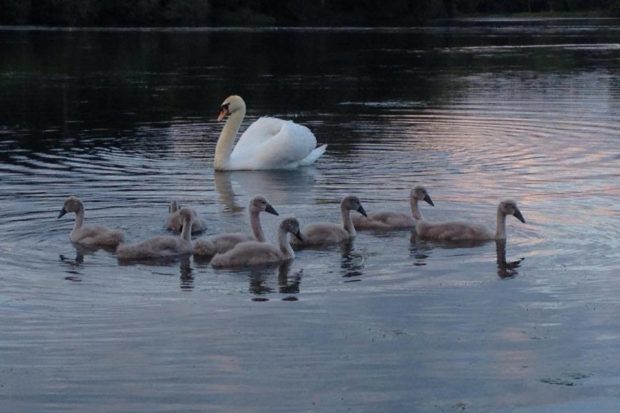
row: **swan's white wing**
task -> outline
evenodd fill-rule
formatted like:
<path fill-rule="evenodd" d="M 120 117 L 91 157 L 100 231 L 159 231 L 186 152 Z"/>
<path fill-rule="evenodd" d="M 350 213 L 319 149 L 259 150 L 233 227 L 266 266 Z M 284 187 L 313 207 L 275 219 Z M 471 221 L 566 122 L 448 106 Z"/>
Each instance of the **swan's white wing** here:
<path fill-rule="evenodd" d="M 316 149 L 316 138 L 309 129 L 304 126 L 295 123 L 274 118 L 261 118 L 250 126 L 240 139 L 231 155 L 231 164 L 234 169 L 261 169 L 292 168 L 296 167 Z"/>
<path fill-rule="evenodd" d="M 305 158 L 300 161 L 299 165 L 301 166 L 305 166 L 313 164 L 326 150 L 327 146 L 326 144 L 323 145 L 311 151 L 311 153 Z"/>
<path fill-rule="evenodd" d="M 240 137 L 232 152 L 232 156 L 242 157 L 249 156 L 261 145 L 278 134 L 287 122 L 281 119 L 270 117 L 261 117 L 250 125 L 244 133 Z"/>

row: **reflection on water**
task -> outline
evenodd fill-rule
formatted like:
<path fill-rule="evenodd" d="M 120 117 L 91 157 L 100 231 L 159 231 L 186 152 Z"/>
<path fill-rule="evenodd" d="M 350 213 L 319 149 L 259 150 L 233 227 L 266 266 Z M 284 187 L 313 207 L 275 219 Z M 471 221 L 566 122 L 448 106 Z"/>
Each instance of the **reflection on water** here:
<path fill-rule="evenodd" d="M 423 28 L 361 30 L 25 31 L 0 29 L 0 281 L 2 290 L 0 402 L 6 411 L 203 411 L 340 411 L 490 411 L 535 410 L 563 400 L 586 409 L 603 396 L 617 401 L 617 332 L 620 328 L 616 272 L 620 256 L 618 140 L 620 127 L 620 59 L 617 21 L 553 22 L 471 23 Z M 70 223 L 56 220 L 58 209 L 68 195 L 81 196 L 87 208 L 87 222 L 122 229 L 130 242 L 163 234 L 170 199 L 178 199 L 207 219 L 206 237 L 222 232 L 248 232 L 246 205 L 255 194 L 266 196 L 282 216 L 296 215 L 301 224 L 339 220 L 339 203 L 344 195 L 358 194 L 368 212 L 406 209 L 406 196 L 415 185 L 425 185 L 437 206 L 423 210 L 429 220 L 469 219 L 494 225 L 498 200 L 513 197 L 526 212 L 528 224 L 507 221 L 507 244 L 445 245 L 417 240 L 409 232 L 359 233 L 353 242 L 327 249 L 303 249 L 285 265 L 254 269 L 216 270 L 198 257 L 121 266 L 113 252 L 84 250 L 69 243 Z M 314 167 L 294 171 L 213 173 L 214 145 L 222 126 L 213 119 L 221 100 L 232 93 L 242 94 L 249 108 L 242 130 L 261 115 L 279 116 L 307 125 L 329 149 Z M 275 242 L 278 216 L 261 216 L 268 241 Z M 574 386 L 557 385 L 575 375 Z"/>
<path fill-rule="evenodd" d="M 215 188 L 219 196 L 217 201 L 225 206 L 229 212 L 241 212 L 245 206 L 239 205 L 237 199 L 237 195 L 234 188 L 238 187 L 238 193 L 260 195 L 269 194 L 269 201 L 274 205 L 284 205 L 298 202 L 299 193 L 304 193 L 304 199 L 312 196 L 319 171 L 312 167 L 295 170 L 284 171 L 248 171 L 214 172 L 213 177 Z"/>
<path fill-rule="evenodd" d="M 506 261 L 506 240 L 496 240 L 497 270 L 498 276 L 503 279 L 513 277 L 519 274 L 518 273 L 517 269 L 525 258 L 521 258 L 517 260 L 513 261 Z"/>

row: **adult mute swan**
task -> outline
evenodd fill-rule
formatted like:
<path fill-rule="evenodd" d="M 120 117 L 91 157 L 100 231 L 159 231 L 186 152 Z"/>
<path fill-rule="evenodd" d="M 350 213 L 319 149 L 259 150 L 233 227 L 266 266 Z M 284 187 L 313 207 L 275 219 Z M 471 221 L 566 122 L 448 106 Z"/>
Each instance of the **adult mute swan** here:
<path fill-rule="evenodd" d="M 355 196 L 350 195 L 343 198 L 340 204 L 342 224 L 329 223 L 325 222 L 313 223 L 304 227 L 301 232 L 302 238 L 292 238 L 291 243 L 295 246 L 305 247 L 312 246 L 321 246 L 339 243 L 350 239 L 356 236 L 356 231 L 350 215 L 350 211 L 357 211 L 366 217 L 366 212 L 362 206 L 360 200 Z"/>
<path fill-rule="evenodd" d="M 240 96 L 231 95 L 222 103 L 218 117 L 218 121 L 228 118 L 220 134 L 215 151 L 214 166 L 215 170 L 250 170 L 291 169 L 312 164 L 325 152 L 327 144 L 316 148 L 317 142 L 315 137 L 309 129 L 293 122 L 271 117 L 263 117 L 252 123 L 242 135 L 233 150 L 234 141 L 246 112 L 246 106 L 244 101 Z"/>
<path fill-rule="evenodd" d="M 192 210 L 183 208 L 178 211 L 183 223 L 181 235 L 179 236 L 166 235 L 162 236 L 157 236 L 135 244 L 120 244 L 117 248 L 116 252 L 119 260 L 140 260 L 170 258 L 193 253 L 193 246 L 191 240 L 191 231 L 193 216 Z"/>
<path fill-rule="evenodd" d="M 95 247 L 115 247 L 124 240 L 124 234 L 118 230 L 112 230 L 100 225 L 84 225 L 85 215 L 85 210 L 82 202 L 78 197 L 71 196 L 65 200 L 63 207 L 59 213 L 58 218 L 63 217 L 66 213 L 73 212 L 76 216 L 74 226 L 69 237 L 72 242 L 86 246 Z"/>
<path fill-rule="evenodd" d="M 199 239 L 194 242 L 194 255 L 207 256 L 228 251 L 240 242 L 251 241 L 265 242 L 265 236 L 260 221 L 260 213 L 263 211 L 277 216 L 279 214 L 267 200 L 262 196 L 255 196 L 249 203 L 250 226 L 252 231 L 252 236 L 244 233 L 224 233 L 215 235 L 205 239 Z"/>
<path fill-rule="evenodd" d="M 484 225 L 466 222 L 443 222 L 435 223 L 422 220 L 418 221 L 416 227 L 417 236 L 420 238 L 441 241 L 476 241 L 499 240 L 506 239 L 506 215 L 514 215 L 520 221 L 525 223 L 525 219 L 517 206 L 516 202 L 511 200 L 505 200 L 499 203 L 497 210 L 497 217 L 496 230 L 494 231 Z"/>
<path fill-rule="evenodd" d="M 358 230 L 384 230 L 413 229 L 416 225 L 416 221 L 422 219 L 422 215 L 418 208 L 418 201 L 424 201 L 434 207 L 434 204 L 427 192 L 425 188 L 420 185 L 411 190 L 409 199 L 410 201 L 411 215 L 404 213 L 386 211 L 382 211 L 374 213 L 370 213 L 367 217 L 358 215 L 352 217 L 354 227 Z"/>
<path fill-rule="evenodd" d="M 237 244 L 234 248 L 224 253 L 215 255 L 210 263 L 215 267 L 231 267 L 254 266 L 275 263 L 293 259 L 295 255 L 289 243 L 287 235 L 288 233 L 292 234 L 301 239 L 298 220 L 294 218 L 287 218 L 281 221 L 278 231 L 278 245 L 277 247 L 269 243 L 254 241 L 248 241 Z"/>
<path fill-rule="evenodd" d="M 176 233 L 180 233 L 182 230 L 182 218 L 180 214 L 180 210 L 181 208 L 177 200 L 172 200 L 169 209 L 169 216 L 166 222 L 166 228 Z M 198 213 L 193 209 L 188 208 L 193 215 L 192 226 L 191 234 L 197 234 L 203 232 L 207 229 L 206 221 L 199 217 Z"/>

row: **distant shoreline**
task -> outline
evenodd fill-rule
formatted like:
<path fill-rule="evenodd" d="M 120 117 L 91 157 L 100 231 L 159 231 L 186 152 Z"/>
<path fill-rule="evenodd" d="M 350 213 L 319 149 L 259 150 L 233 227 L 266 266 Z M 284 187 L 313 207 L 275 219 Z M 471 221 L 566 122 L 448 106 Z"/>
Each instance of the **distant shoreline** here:
<path fill-rule="evenodd" d="M 517 15 L 474 16 L 438 19 L 432 20 L 422 24 L 412 25 L 378 26 L 266 26 L 259 25 L 251 26 L 126 26 L 69 26 L 25 25 L 0 25 L 0 31 L 107 31 L 111 32 L 138 31 L 152 32 L 179 31 L 193 32 L 244 31 L 321 31 L 367 31 L 400 30 L 412 29 L 437 26 L 437 25 L 446 26 L 464 24 L 521 23 L 528 23 L 585 21 L 620 21 L 620 17 L 590 16 L 592 15 L 582 16 L 573 15 L 567 16 L 543 16 L 539 14 Z"/>

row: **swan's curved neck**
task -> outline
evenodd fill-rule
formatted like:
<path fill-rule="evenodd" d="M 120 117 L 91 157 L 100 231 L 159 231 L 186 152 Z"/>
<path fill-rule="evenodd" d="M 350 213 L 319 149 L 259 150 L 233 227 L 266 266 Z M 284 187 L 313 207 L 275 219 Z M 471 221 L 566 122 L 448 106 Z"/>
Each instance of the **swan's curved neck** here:
<path fill-rule="evenodd" d="M 417 198 L 412 196 L 411 198 L 410 196 L 410 204 L 412 215 L 415 220 L 420 221 L 424 219 L 422 214 L 418 207 L 418 200 Z"/>
<path fill-rule="evenodd" d="M 294 252 L 288 240 L 287 232 L 283 228 L 279 228 L 278 233 L 278 242 L 280 250 L 283 255 L 284 259 L 293 259 L 295 256 Z"/>
<path fill-rule="evenodd" d="M 263 230 L 260 221 L 260 216 L 259 218 L 260 211 L 256 211 L 250 210 L 250 223 L 253 235 L 256 240 L 260 242 L 265 242 L 265 238 Z"/>
<path fill-rule="evenodd" d="M 345 230 L 352 236 L 356 236 L 356 231 L 352 221 L 352 219 L 350 215 L 350 210 L 343 205 L 341 205 L 341 213 L 342 223 Z"/>
<path fill-rule="evenodd" d="M 214 168 L 217 170 L 226 170 L 230 160 L 230 156 L 233 150 L 235 138 L 245 115 L 245 108 L 241 108 L 233 112 L 228 118 L 221 132 L 216 145 L 214 161 Z"/>
<path fill-rule="evenodd" d="M 506 239 L 506 216 L 502 213 L 500 209 L 498 207 L 497 214 L 497 223 L 495 239 Z"/>
<path fill-rule="evenodd" d="M 85 216 L 84 210 L 85 209 L 81 208 L 75 213 L 76 216 L 74 224 L 73 231 L 75 231 L 79 230 L 82 226 L 84 222 Z"/>
<path fill-rule="evenodd" d="M 187 241 L 191 241 L 191 237 L 192 221 L 190 220 L 184 220 L 183 222 L 183 226 L 181 236 L 181 238 Z"/>

